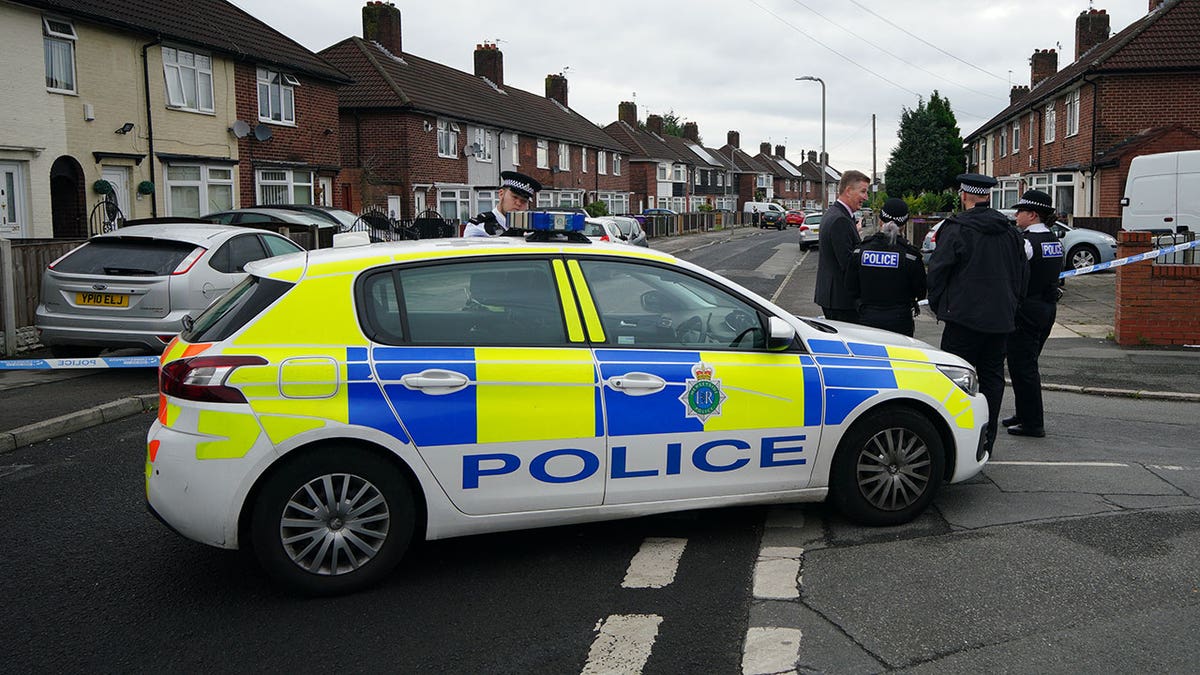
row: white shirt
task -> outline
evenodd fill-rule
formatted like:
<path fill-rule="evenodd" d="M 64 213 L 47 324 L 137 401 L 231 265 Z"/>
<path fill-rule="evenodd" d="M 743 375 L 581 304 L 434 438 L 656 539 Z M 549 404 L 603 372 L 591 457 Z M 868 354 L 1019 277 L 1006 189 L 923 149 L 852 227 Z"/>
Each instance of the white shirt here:
<path fill-rule="evenodd" d="M 1039 222 L 1031 225 L 1024 230 L 1026 232 L 1032 232 L 1037 233 L 1050 231 L 1044 223 Z M 1033 249 L 1029 240 L 1023 238 L 1025 253 L 1028 261 L 1032 259 Z"/>
<path fill-rule="evenodd" d="M 489 235 L 483 225 L 469 222 L 464 228 L 463 237 L 478 237 L 499 236 L 499 232 L 497 235 Z M 503 233 L 507 228 L 507 223 L 506 216 L 495 207 L 492 212 Z"/>

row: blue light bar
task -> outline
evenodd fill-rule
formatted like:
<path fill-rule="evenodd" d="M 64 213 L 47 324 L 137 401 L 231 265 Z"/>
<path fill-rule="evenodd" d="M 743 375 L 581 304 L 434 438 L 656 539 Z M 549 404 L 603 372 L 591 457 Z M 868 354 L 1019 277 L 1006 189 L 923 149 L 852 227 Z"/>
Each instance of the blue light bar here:
<path fill-rule="evenodd" d="M 534 211 L 524 211 L 506 214 L 509 227 L 528 231 L 547 232 L 582 232 L 585 226 L 585 215 L 573 213 L 558 213 Z"/>

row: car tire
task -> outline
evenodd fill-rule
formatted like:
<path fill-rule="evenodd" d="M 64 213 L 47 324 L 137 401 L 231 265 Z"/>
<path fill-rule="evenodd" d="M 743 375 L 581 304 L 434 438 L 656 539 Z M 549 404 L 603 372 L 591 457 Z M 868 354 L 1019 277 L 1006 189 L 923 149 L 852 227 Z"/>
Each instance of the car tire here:
<path fill-rule="evenodd" d="M 1067 262 L 1067 266 L 1071 269 L 1078 269 L 1099 263 L 1099 252 L 1097 248 L 1090 244 L 1083 243 L 1072 247 L 1068 253 Z"/>
<path fill-rule="evenodd" d="M 65 345 L 54 345 L 49 347 L 51 353 L 55 358 L 66 359 L 96 358 L 104 348 L 97 346 Z"/>
<path fill-rule="evenodd" d="M 409 547 L 415 527 L 415 504 L 412 490 L 404 475 L 384 457 L 356 448 L 327 446 L 320 450 L 303 451 L 270 474 L 258 492 L 251 515 L 250 526 L 251 544 L 256 558 L 269 575 L 291 591 L 318 596 L 348 593 L 374 585 L 391 572 Z M 329 502 L 338 505 L 331 512 Z"/>
<path fill-rule="evenodd" d="M 906 407 L 890 407 L 870 412 L 855 422 L 839 444 L 832 465 L 830 479 L 830 497 L 836 507 L 851 520 L 866 525 L 895 525 L 911 521 L 927 507 L 942 482 L 945 466 L 944 448 L 941 437 L 931 422 L 921 413 Z"/>

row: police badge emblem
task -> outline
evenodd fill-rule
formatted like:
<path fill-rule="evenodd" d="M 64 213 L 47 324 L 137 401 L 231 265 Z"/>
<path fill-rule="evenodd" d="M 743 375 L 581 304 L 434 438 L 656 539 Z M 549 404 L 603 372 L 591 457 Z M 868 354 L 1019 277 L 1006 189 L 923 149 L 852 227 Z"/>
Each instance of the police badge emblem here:
<path fill-rule="evenodd" d="M 721 380 L 713 378 L 714 371 L 711 365 L 700 361 L 691 368 L 693 378 L 685 379 L 685 389 L 679 400 L 685 404 L 685 416 L 699 419 L 702 423 L 712 416 L 719 416 L 722 403 L 727 398 L 721 389 Z"/>

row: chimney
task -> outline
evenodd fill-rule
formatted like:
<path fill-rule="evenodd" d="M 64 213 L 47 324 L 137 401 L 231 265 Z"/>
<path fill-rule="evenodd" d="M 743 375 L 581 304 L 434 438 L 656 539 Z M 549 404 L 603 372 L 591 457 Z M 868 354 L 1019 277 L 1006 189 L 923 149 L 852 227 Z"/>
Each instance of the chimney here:
<path fill-rule="evenodd" d="M 768 142 L 761 142 L 760 145 L 760 154 L 768 156 L 772 155 L 771 154 L 771 144 Z"/>
<path fill-rule="evenodd" d="M 659 136 L 663 136 L 663 118 L 659 115 L 652 115 L 647 116 L 646 123 L 646 130 Z"/>
<path fill-rule="evenodd" d="M 546 97 L 558 102 L 564 107 L 568 107 L 568 85 L 566 77 L 561 74 L 551 74 L 546 76 L 545 85 Z"/>
<path fill-rule="evenodd" d="M 374 0 L 367 3 L 362 9 L 363 37 L 365 41 L 377 43 L 393 55 L 399 56 L 402 52 L 401 27 L 401 20 L 400 11 L 393 3 Z"/>
<path fill-rule="evenodd" d="M 807 161 L 811 163 L 815 164 L 819 162 L 816 151 L 809 151 L 807 154 Z"/>
<path fill-rule="evenodd" d="M 499 88 L 503 88 L 503 55 L 494 43 L 485 42 L 478 44 L 474 52 L 474 71 L 476 76 L 486 78 Z"/>
<path fill-rule="evenodd" d="M 1045 50 L 1036 50 L 1031 58 L 1031 88 L 1035 88 L 1039 83 L 1057 73 L 1057 68 L 1058 56 L 1056 51 L 1052 49 Z"/>
<path fill-rule="evenodd" d="M 698 127 L 697 123 L 693 122 L 685 122 L 683 129 L 683 137 L 688 140 L 692 141 L 694 143 L 699 144 Z"/>
<path fill-rule="evenodd" d="M 1013 86 L 1010 91 L 1010 105 L 1014 104 L 1030 92 L 1030 87 L 1026 86 Z"/>
<path fill-rule="evenodd" d="M 1097 45 L 1108 40 L 1110 31 L 1110 19 L 1105 10 L 1091 9 L 1077 16 L 1076 25 L 1076 43 L 1075 60 L 1079 60 L 1081 56 Z"/>
<path fill-rule="evenodd" d="M 627 124 L 632 127 L 636 128 L 638 123 L 637 110 L 636 103 L 627 101 L 619 103 L 618 116 L 618 120 Z"/>
<path fill-rule="evenodd" d="M 727 144 L 735 148 L 740 148 L 740 136 L 739 132 L 731 130 L 727 132 Z"/>
<path fill-rule="evenodd" d="M 782 145 L 775 145 L 775 156 L 781 158 L 786 158 L 785 151 L 785 147 Z"/>

